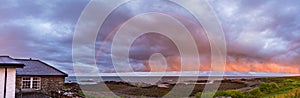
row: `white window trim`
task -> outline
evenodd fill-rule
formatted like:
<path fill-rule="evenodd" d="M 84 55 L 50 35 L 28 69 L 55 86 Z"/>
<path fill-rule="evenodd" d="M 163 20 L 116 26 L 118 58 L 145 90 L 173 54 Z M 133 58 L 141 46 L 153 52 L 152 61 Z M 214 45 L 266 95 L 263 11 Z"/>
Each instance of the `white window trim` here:
<path fill-rule="evenodd" d="M 36 90 L 40 90 L 41 88 L 41 77 L 22 77 L 22 90 L 23 88 L 23 84 L 24 78 L 30 78 L 30 80 L 26 80 L 26 81 L 30 81 L 30 85 L 29 89 L 32 89 L 33 87 L 33 81 L 39 81 L 39 84 L 38 89 L 34 89 Z M 33 78 L 38 78 L 38 80 L 33 80 Z M 24 88 L 27 89 L 29 88 Z"/>

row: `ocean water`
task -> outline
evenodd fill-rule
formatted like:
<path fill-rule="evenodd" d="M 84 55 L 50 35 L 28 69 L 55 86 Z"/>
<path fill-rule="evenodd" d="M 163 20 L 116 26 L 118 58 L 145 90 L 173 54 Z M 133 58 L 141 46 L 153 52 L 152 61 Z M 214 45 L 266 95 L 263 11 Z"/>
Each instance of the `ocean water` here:
<path fill-rule="evenodd" d="M 208 80 L 208 77 L 202 77 L 204 76 L 198 77 L 190 77 L 186 76 L 184 77 L 180 77 L 180 79 L 176 76 L 168 76 L 160 77 L 154 76 L 148 77 L 150 76 L 145 77 L 137 76 L 128 76 L 124 77 L 112 76 L 105 76 L 100 78 L 100 77 L 82 76 L 78 77 L 74 76 L 70 76 L 66 78 L 66 82 L 75 82 L 81 84 L 95 84 L 99 82 L 112 81 L 119 82 L 123 81 L 124 82 L 142 82 L 150 84 L 154 84 L 166 82 L 170 83 L 183 82 L 193 81 Z M 239 76 L 235 76 L 233 77 L 215 78 L 216 80 L 229 79 L 241 79 L 254 78 L 258 78 L 256 77 L 249 77 L 242 76 L 244 77 Z"/>
<path fill-rule="evenodd" d="M 83 76 L 78 77 L 74 76 L 70 76 L 66 78 L 66 82 L 75 82 L 81 84 L 96 84 L 98 82 L 112 81 L 119 82 L 123 81 L 124 82 L 142 82 L 151 84 L 155 84 L 159 82 L 164 82 L 175 83 L 178 79 L 178 77 L 144 77 L 128 76 L 124 77 L 112 76 L 105 76 L 100 78 L 100 77 Z M 189 77 L 185 77 L 185 80 L 196 80 L 195 78 Z"/>
<path fill-rule="evenodd" d="M 67 77 L 65 82 L 75 82 L 81 84 L 95 84 L 99 82 L 112 81 L 121 82 L 119 81 L 128 82 L 142 82 L 152 84 L 163 83 L 161 82 L 175 83 L 182 82 L 191 81 L 208 80 L 208 76 L 214 76 L 209 74 L 212 71 L 200 71 L 192 72 L 187 71 L 185 72 L 172 72 L 164 73 L 154 72 L 154 76 L 136 76 L 133 74 L 128 74 L 125 76 L 120 77 L 116 75 L 112 75 L 99 77 L 91 76 L 81 76 L 75 77 L 77 76 L 71 76 Z M 215 79 L 213 80 L 232 79 L 247 79 L 252 78 L 271 77 L 278 77 L 291 76 L 291 74 L 281 73 L 277 73 L 257 72 L 224 72 L 224 73 L 223 77 L 217 77 L 219 76 L 212 77 Z M 137 74 L 141 75 L 145 75 L 148 73 L 146 72 L 140 72 Z M 180 80 L 178 76 L 182 76 L 180 78 Z"/>

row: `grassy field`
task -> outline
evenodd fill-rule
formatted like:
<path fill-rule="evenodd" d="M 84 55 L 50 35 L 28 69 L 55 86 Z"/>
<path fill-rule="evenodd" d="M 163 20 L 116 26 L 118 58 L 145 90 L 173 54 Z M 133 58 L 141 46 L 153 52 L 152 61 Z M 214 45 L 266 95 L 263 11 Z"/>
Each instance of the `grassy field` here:
<path fill-rule="evenodd" d="M 106 82 L 107 87 L 115 94 L 119 96 L 132 97 L 140 96 L 151 97 L 161 97 L 169 93 L 173 88 L 175 86 L 175 84 L 174 84 L 169 85 L 169 88 L 163 88 L 155 86 L 145 87 L 142 88 L 133 86 L 128 84 L 129 83 L 121 82 Z M 237 89 L 242 88 L 247 86 L 247 85 L 241 82 L 225 81 L 223 81 L 220 86 L 219 89 L 220 90 L 224 90 Z M 103 89 L 98 87 L 97 84 L 95 85 L 82 85 L 81 88 L 88 88 L 88 90 L 84 90 L 89 93 L 86 93 L 86 96 L 90 97 L 91 96 L 96 96 L 93 98 L 98 98 L 98 95 L 103 94 Z M 206 84 L 196 84 L 190 96 L 192 97 L 193 96 L 204 89 L 205 85 Z M 191 86 L 188 84 L 176 84 L 176 87 L 177 85 L 180 89 L 182 87 Z M 184 97 L 183 95 L 182 97 Z"/>
<path fill-rule="evenodd" d="M 300 77 L 283 77 L 281 78 L 265 78 L 255 79 L 262 82 L 259 86 L 252 89 L 248 91 L 244 92 L 237 90 L 221 90 L 216 92 L 215 97 L 222 96 L 229 96 L 233 98 L 300 98 Z M 199 92 L 196 96 L 198 98 L 202 95 L 210 94 L 209 92 L 205 93 L 203 93 Z"/>
<path fill-rule="evenodd" d="M 263 78 L 244 80 L 223 80 L 218 90 L 215 94 L 214 97 L 224 96 L 228 97 L 237 98 L 300 98 L 300 76 L 298 77 L 293 77 L 271 78 Z M 149 97 L 161 97 L 167 94 L 175 85 L 175 84 L 171 84 L 168 88 L 162 88 L 155 86 L 146 87 L 142 88 L 130 85 L 130 84 L 123 82 L 106 82 L 107 87 L 116 95 L 126 97 L 142 97 L 140 98 Z M 94 85 L 82 85 L 81 88 L 88 88 L 88 90 L 85 90 L 85 96 L 88 98 L 103 98 L 103 95 L 108 97 L 109 98 L 110 94 L 103 92 L 103 88 L 99 88 L 99 87 L 98 83 Z M 201 95 L 211 94 L 210 92 L 202 93 L 202 91 L 205 86 L 204 84 L 197 84 L 189 97 L 193 97 L 200 98 Z M 188 86 L 185 84 L 176 84 L 177 87 L 178 86 L 183 86 L 181 87 Z M 257 83 L 254 85 L 249 85 L 249 84 Z M 249 89 L 244 89 L 242 88 L 251 88 Z M 81 94 L 83 95 L 82 91 Z M 179 97 L 181 96 L 176 96 Z"/>

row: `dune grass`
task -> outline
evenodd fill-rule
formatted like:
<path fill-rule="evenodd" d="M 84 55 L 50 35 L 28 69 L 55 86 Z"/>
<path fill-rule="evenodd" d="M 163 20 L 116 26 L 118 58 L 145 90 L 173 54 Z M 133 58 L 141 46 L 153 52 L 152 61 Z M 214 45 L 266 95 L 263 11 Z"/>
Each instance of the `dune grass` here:
<path fill-rule="evenodd" d="M 214 96 L 214 97 L 218 97 L 223 96 L 235 98 L 300 98 L 300 77 L 284 77 L 280 78 L 266 78 L 256 79 L 261 81 L 264 82 L 257 87 L 250 90 L 246 92 L 242 92 L 238 90 L 233 90 L 217 91 Z M 207 93 L 202 93 L 200 92 L 196 94 L 196 97 L 199 98 L 202 96 L 200 95 L 204 95 Z M 209 92 L 208 93 L 209 95 Z"/>

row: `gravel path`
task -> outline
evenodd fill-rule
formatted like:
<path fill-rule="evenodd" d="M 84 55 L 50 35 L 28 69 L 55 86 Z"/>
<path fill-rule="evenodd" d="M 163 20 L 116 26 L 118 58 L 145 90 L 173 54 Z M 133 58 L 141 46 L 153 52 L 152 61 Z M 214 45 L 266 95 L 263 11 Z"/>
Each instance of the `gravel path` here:
<path fill-rule="evenodd" d="M 256 81 L 245 82 L 246 85 L 247 83 L 247 87 L 241 88 L 237 90 L 240 90 L 244 92 L 246 92 L 254 88 L 259 86 L 260 83 L 261 85 L 261 81 L 256 80 Z"/>

